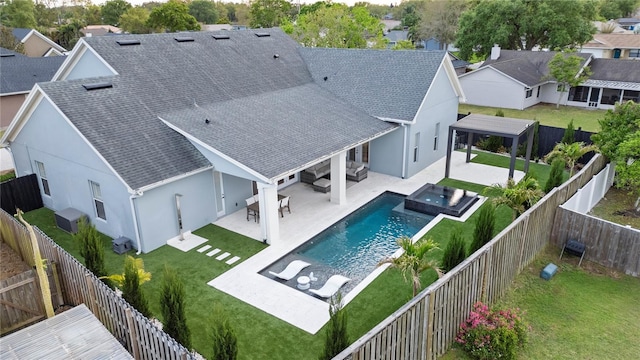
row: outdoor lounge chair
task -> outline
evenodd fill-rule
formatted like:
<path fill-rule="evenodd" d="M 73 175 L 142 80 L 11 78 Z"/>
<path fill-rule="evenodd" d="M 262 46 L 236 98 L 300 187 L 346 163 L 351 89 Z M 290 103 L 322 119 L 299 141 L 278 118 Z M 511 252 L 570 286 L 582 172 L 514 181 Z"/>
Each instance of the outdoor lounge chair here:
<path fill-rule="evenodd" d="M 301 260 L 294 260 L 288 264 L 284 270 L 278 273 L 273 272 L 269 271 L 270 274 L 281 279 L 285 280 L 289 280 L 296 276 L 300 271 L 310 265 L 310 264 Z"/>
<path fill-rule="evenodd" d="M 328 298 L 332 296 L 337 293 L 340 288 L 352 279 L 350 279 L 341 275 L 332 275 L 327 281 L 320 289 L 309 289 L 310 292 L 324 298 Z"/>

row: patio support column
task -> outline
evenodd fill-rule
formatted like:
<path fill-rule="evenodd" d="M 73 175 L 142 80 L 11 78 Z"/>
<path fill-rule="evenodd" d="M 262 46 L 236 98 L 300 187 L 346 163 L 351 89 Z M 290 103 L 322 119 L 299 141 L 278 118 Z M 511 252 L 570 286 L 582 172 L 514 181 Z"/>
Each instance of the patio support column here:
<path fill-rule="evenodd" d="M 331 187 L 330 196 L 331 202 L 340 205 L 346 204 L 346 151 L 343 151 L 331 157 Z"/>
<path fill-rule="evenodd" d="M 514 136 L 512 140 L 512 146 L 510 163 L 509 172 L 508 178 L 513 180 L 516 161 L 518 146 L 518 136 Z"/>
<path fill-rule="evenodd" d="M 466 163 L 469 163 L 471 159 L 471 153 L 473 137 L 474 132 L 469 131 L 468 133 L 467 144 L 466 159 Z"/>
<path fill-rule="evenodd" d="M 450 172 L 450 168 L 452 152 L 453 142 L 453 137 L 454 129 L 450 127 L 449 126 L 448 133 L 447 150 L 446 155 L 445 174 L 445 178 L 449 178 Z"/>
<path fill-rule="evenodd" d="M 278 207 L 277 184 L 267 184 L 258 182 L 257 185 L 258 189 L 260 221 L 262 240 L 271 245 L 277 244 L 279 240 L 279 226 Z"/>
<path fill-rule="evenodd" d="M 532 148 L 534 140 L 535 132 L 535 122 L 527 131 L 527 145 L 525 161 L 524 170 L 525 173 L 528 173 L 530 160 L 531 156 Z"/>

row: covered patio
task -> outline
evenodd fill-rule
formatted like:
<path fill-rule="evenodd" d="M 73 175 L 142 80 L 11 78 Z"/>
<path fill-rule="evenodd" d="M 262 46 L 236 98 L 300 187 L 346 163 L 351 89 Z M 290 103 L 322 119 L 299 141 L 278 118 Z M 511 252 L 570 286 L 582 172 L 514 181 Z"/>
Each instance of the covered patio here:
<path fill-rule="evenodd" d="M 528 173 L 529 164 L 533 142 L 535 121 L 478 114 L 470 114 L 449 127 L 446 163 L 445 172 L 445 178 L 449 178 L 451 170 L 451 162 L 454 131 L 465 132 L 468 134 L 467 142 L 466 161 L 468 164 L 471 159 L 471 151 L 473 134 L 480 134 L 493 135 L 512 139 L 511 155 L 511 159 L 508 178 L 513 179 L 520 135 L 527 134 L 527 146 L 525 159 L 524 172 Z"/>

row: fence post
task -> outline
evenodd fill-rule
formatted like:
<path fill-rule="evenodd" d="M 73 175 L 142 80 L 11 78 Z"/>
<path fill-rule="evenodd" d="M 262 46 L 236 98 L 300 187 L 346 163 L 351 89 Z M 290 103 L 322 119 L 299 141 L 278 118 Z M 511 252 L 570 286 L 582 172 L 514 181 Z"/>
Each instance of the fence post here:
<path fill-rule="evenodd" d="M 433 333 L 435 313 L 435 308 L 434 293 L 432 292 L 428 294 L 427 299 L 429 303 L 428 308 L 427 314 L 428 318 L 427 323 L 427 327 L 426 342 L 427 340 L 426 352 L 424 358 L 428 359 L 432 358 L 433 348 Z"/>
<path fill-rule="evenodd" d="M 64 304 L 64 300 L 62 295 L 62 291 L 58 274 L 57 266 L 56 262 L 51 262 L 50 264 L 52 268 L 53 280 L 54 278 L 54 284 L 56 289 L 58 301 L 59 304 L 62 305 Z"/>
<path fill-rule="evenodd" d="M 489 251 L 483 252 L 484 264 L 482 278 L 481 294 L 480 298 L 482 302 L 487 302 L 487 296 L 486 292 L 487 286 L 487 280 L 489 269 L 489 260 L 490 258 L 488 254 Z"/>
<path fill-rule="evenodd" d="M 529 233 L 527 232 L 530 218 L 528 214 L 523 220 L 524 224 L 521 239 L 521 244 L 519 260 L 518 265 L 519 273 L 522 268 L 522 261 L 525 245 L 526 238 L 525 234 Z"/>
<path fill-rule="evenodd" d="M 85 274 L 85 278 L 87 286 L 89 293 L 88 305 L 93 314 L 97 317 L 98 313 L 97 311 L 95 302 L 96 300 L 95 290 L 92 283 L 90 274 Z"/>
<path fill-rule="evenodd" d="M 133 320 L 133 316 L 131 310 L 127 307 L 125 310 L 125 314 L 129 331 L 130 342 L 131 346 L 131 353 L 136 360 L 140 358 L 138 347 L 138 343 L 136 333 L 136 328 Z"/>

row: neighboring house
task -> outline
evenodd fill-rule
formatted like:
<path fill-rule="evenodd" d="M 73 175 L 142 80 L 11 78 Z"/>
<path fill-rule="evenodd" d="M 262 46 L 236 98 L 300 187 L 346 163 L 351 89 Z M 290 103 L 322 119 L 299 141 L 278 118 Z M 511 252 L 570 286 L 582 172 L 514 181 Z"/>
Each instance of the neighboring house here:
<path fill-rule="evenodd" d="M 204 24 L 206 25 L 202 25 L 202 30 L 205 31 L 213 31 L 228 30 L 232 30 L 234 29 L 232 25 L 230 24 Z"/>
<path fill-rule="evenodd" d="M 593 23 L 596 28 L 598 33 L 611 33 L 618 34 L 616 33 L 627 34 L 631 34 L 635 33 L 631 30 L 627 30 L 618 25 L 616 22 L 609 20 L 611 21 L 605 22 L 597 21 L 593 21 Z"/>
<path fill-rule="evenodd" d="M 63 55 L 67 50 L 60 46 L 44 35 L 34 29 L 18 28 L 14 28 L 12 31 L 15 38 L 24 44 L 25 54 L 30 57 L 43 57 Z"/>
<path fill-rule="evenodd" d="M 88 37 L 93 36 L 101 36 L 109 34 L 119 34 L 123 32 L 120 28 L 110 25 L 88 25 L 81 30 L 84 35 Z"/>
<path fill-rule="evenodd" d="M 582 85 L 570 89 L 567 100 L 567 105 L 582 107 L 595 107 L 605 109 L 613 109 L 616 102 L 631 100 L 640 104 L 640 61 L 625 59 L 595 59 L 589 64 L 592 74 Z"/>
<path fill-rule="evenodd" d="M 640 25 L 640 18 L 621 18 L 616 21 L 620 27 L 626 30 L 636 31 Z"/>
<path fill-rule="evenodd" d="M 460 82 L 464 90 L 468 104 L 493 107 L 517 109 L 521 110 L 542 102 L 551 103 L 556 103 L 560 95 L 555 80 L 549 78 L 548 63 L 557 52 L 502 50 L 498 47 L 493 47 L 490 56 L 478 69 L 459 76 Z M 584 59 L 583 65 L 588 64 L 592 56 L 588 54 L 576 54 Z"/>
<path fill-rule="evenodd" d="M 391 14 L 389 14 L 387 15 L 391 17 L 388 20 L 386 17 L 380 22 L 384 24 L 384 29 L 385 31 L 389 31 L 400 26 L 401 26 L 401 21 L 397 20 L 393 20 Z"/>
<path fill-rule="evenodd" d="M 47 57 L 28 57 L 0 47 L 0 129 L 6 129 L 20 108 L 35 83 L 40 82 L 50 81 L 65 59 L 63 56 Z"/>
<path fill-rule="evenodd" d="M 593 39 L 583 45 L 580 50 L 581 53 L 590 53 L 596 58 L 619 58 L 623 59 L 628 58 L 640 59 L 640 34 L 594 34 Z"/>
<path fill-rule="evenodd" d="M 38 83 L 0 142 L 11 147 L 18 176 L 38 173 L 44 205 L 54 211 L 72 207 L 86 214 L 98 230 L 112 237 L 128 236 L 139 251 L 150 252 L 186 231 L 195 230 L 225 215 L 245 209 L 245 199 L 258 192 L 262 240 L 276 245 L 279 239 L 278 189 L 297 182 L 301 170 L 330 159 L 331 173 L 330 201 L 340 205 L 348 201 L 346 193 L 346 159 L 362 162 L 371 170 L 407 179 L 445 155 L 447 128 L 456 121 L 458 102 L 463 95 L 447 52 L 301 48 L 278 28 L 235 32 L 197 32 L 82 38 L 50 83 Z"/>
<path fill-rule="evenodd" d="M 408 30 L 391 30 L 384 34 L 385 39 L 386 37 L 388 41 L 387 46 L 387 48 L 391 49 L 401 41 L 404 41 L 408 40 L 408 36 L 409 32 Z"/>

